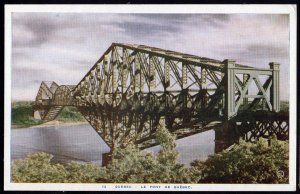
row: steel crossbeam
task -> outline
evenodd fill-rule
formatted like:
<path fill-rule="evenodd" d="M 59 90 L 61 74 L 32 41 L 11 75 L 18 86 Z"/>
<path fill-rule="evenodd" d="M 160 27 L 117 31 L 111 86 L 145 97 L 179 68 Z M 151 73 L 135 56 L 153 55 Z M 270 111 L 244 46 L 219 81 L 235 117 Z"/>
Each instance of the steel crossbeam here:
<path fill-rule="evenodd" d="M 40 119 L 49 120 L 55 118 L 63 106 L 76 106 L 88 121 L 111 148 L 118 146 L 125 146 L 132 141 L 142 147 L 154 144 L 153 136 L 162 121 L 171 132 L 176 133 L 183 129 L 191 129 L 186 134 L 193 134 L 193 126 L 201 124 L 203 126 L 214 120 L 230 120 L 243 111 L 256 111 L 262 107 L 266 107 L 269 112 L 278 112 L 280 107 L 279 94 L 279 64 L 270 63 L 270 69 L 255 68 L 238 64 L 231 60 L 222 61 L 141 45 L 136 45 L 113 43 L 76 86 L 58 86 L 54 81 L 50 87 L 44 82 L 42 82 L 36 98 L 35 115 L 40 114 Z M 256 91 L 251 93 L 254 86 Z"/>

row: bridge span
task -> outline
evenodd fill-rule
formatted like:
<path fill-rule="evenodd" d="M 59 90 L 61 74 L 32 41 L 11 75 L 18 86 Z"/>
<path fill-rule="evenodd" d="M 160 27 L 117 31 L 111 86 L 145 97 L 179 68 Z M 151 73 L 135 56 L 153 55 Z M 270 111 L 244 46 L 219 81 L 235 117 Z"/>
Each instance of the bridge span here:
<path fill-rule="evenodd" d="M 54 82 L 42 82 L 37 94 L 34 109 L 35 118 L 47 121 L 54 120 L 64 106 L 76 106 L 86 119 L 90 123 L 111 149 L 118 147 L 125 147 L 128 143 L 132 142 L 142 149 L 156 145 L 155 134 L 159 125 L 165 125 L 168 130 L 179 138 L 185 137 L 211 129 L 216 129 L 216 143 L 227 137 L 228 142 L 236 141 L 238 136 L 242 136 L 251 142 L 260 137 L 265 137 L 275 134 L 281 139 L 288 139 L 288 115 L 280 114 L 279 79 L 280 65 L 276 63 L 269 63 L 269 68 L 256 68 L 239 64 L 232 60 L 225 59 L 221 61 L 173 51 L 141 45 L 113 43 L 87 73 L 77 85 L 59 85 Z M 215 148 L 219 151 L 230 144 L 222 142 Z"/>

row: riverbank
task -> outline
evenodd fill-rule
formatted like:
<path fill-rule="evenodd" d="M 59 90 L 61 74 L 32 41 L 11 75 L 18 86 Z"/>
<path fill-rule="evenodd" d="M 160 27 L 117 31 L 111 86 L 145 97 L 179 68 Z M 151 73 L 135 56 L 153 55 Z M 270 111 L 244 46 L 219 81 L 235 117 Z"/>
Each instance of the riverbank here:
<path fill-rule="evenodd" d="M 16 102 L 12 103 L 12 109 L 11 120 L 12 128 L 17 129 L 22 128 L 26 128 L 42 126 L 47 126 L 68 125 L 75 125 L 80 124 L 87 123 L 83 116 L 81 114 L 76 107 L 64 107 L 64 108 L 57 117 L 54 121 L 46 122 L 39 120 L 34 119 L 33 116 L 33 108 L 34 102 L 30 101 L 19 101 L 21 102 Z"/>
<path fill-rule="evenodd" d="M 56 120 L 52 120 L 54 121 L 50 121 L 39 125 L 28 127 L 30 128 L 34 128 L 49 127 L 67 126 L 79 125 L 86 124 L 90 124 L 86 121 L 70 122 L 60 121 Z"/>
<path fill-rule="evenodd" d="M 52 121 L 38 126 L 20 129 L 15 129 L 11 130 L 11 160 L 24 159 L 29 153 L 45 152 L 54 155 L 53 162 L 66 163 L 73 161 L 82 162 L 91 162 L 101 166 L 102 162 L 102 154 L 107 153 L 111 150 L 93 127 L 85 122 L 67 123 L 62 123 L 55 126 L 55 122 Z M 213 130 L 208 131 L 181 139 L 176 140 L 176 150 L 180 153 L 179 162 L 187 166 L 195 159 L 203 161 L 207 159 L 208 155 L 214 154 L 215 144 L 214 140 L 215 134 Z M 156 155 L 162 147 L 158 145 L 144 150 L 145 152 L 149 152 Z"/>
<path fill-rule="evenodd" d="M 70 122 L 69 122 L 54 120 L 55 121 L 51 121 L 37 125 L 35 125 L 27 127 L 21 125 L 21 126 L 16 125 L 12 125 L 11 128 L 14 129 L 32 128 L 36 128 L 51 127 L 66 126 L 81 125 L 86 124 L 90 124 L 86 121 Z"/>

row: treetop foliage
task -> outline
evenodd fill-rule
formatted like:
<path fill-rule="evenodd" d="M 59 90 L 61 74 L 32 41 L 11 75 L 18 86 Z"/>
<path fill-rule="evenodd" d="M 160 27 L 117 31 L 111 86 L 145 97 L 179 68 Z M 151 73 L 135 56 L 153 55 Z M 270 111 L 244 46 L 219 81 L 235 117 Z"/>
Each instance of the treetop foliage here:
<path fill-rule="evenodd" d="M 50 183 L 54 182 L 61 183 L 137 183 L 288 183 L 289 161 L 288 142 L 284 141 L 278 141 L 274 136 L 271 140 L 271 147 L 266 139 L 261 139 L 256 143 L 252 143 L 241 141 L 233 146 L 231 150 L 227 150 L 210 156 L 206 161 L 193 161 L 190 168 L 178 163 L 179 154 L 176 149 L 175 137 L 161 124 L 156 134 L 158 142 L 163 146 L 157 155 L 139 150 L 134 144 L 129 144 L 125 149 L 117 148 L 112 152 L 112 161 L 105 167 L 101 167 L 91 163 L 83 164 L 73 162 L 63 165 L 50 162 L 53 156 L 45 153 L 39 153 L 33 154 L 22 160 L 16 160 L 12 162 L 12 182 L 19 182 L 44 183 Z"/>
<path fill-rule="evenodd" d="M 191 164 L 200 171 L 201 177 L 200 182 L 205 183 L 288 183 L 289 168 L 289 159 L 288 142 L 284 141 L 279 141 L 274 136 L 271 140 L 271 145 L 269 146 L 268 140 L 261 138 L 258 142 L 254 143 L 240 141 L 239 144 L 234 145 L 230 151 L 224 151 L 220 153 L 212 155 L 204 162 L 199 161 L 195 161 Z"/>

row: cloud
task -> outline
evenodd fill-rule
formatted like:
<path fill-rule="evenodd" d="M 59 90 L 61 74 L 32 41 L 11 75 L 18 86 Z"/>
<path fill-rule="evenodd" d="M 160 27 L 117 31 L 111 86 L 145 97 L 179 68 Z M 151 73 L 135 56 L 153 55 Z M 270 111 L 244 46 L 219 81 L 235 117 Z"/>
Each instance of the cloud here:
<path fill-rule="evenodd" d="M 281 47 L 269 45 L 267 45 L 254 44 L 247 46 L 246 49 L 247 52 L 251 53 L 252 56 L 262 57 L 266 56 L 270 56 L 270 58 L 285 58 L 289 53 L 288 49 L 284 48 L 285 47 Z"/>
<path fill-rule="evenodd" d="M 172 26 L 165 25 L 167 26 L 161 25 L 151 24 L 132 22 L 123 22 L 125 23 L 120 23 L 119 26 L 120 27 L 126 30 L 124 32 L 128 34 L 134 34 L 138 36 L 138 37 L 151 36 L 158 33 L 160 34 L 163 32 L 178 32 L 178 29 L 171 25 Z"/>
<path fill-rule="evenodd" d="M 36 92 L 32 92 L 34 88 L 38 88 L 39 84 L 37 80 L 41 81 L 45 79 L 56 81 L 60 84 L 77 84 L 87 72 L 113 42 L 118 42 L 147 45 L 221 60 L 228 58 L 234 59 L 239 63 L 259 67 L 267 67 L 269 62 L 273 61 L 280 62 L 282 67 L 281 76 L 282 80 L 287 79 L 289 75 L 289 20 L 288 15 L 240 14 L 116 14 L 76 13 L 13 13 L 12 20 L 12 62 L 13 72 L 12 81 L 13 99 L 35 99 Z M 284 93 L 282 98 L 287 99 L 289 95 Z M 281 88 L 287 88 L 285 84 L 281 83 Z"/>
<path fill-rule="evenodd" d="M 16 47 L 40 46 L 42 44 L 46 42 L 51 38 L 53 33 L 59 26 L 55 24 L 55 21 L 48 17 L 42 16 L 35 14 L 31 14 L 22 18 L 19 17 L 17 13 L 13 13 L 12 17 L 13 21 L 13 28 L 12 32 L 13 38 L 13 46 Z"/>

